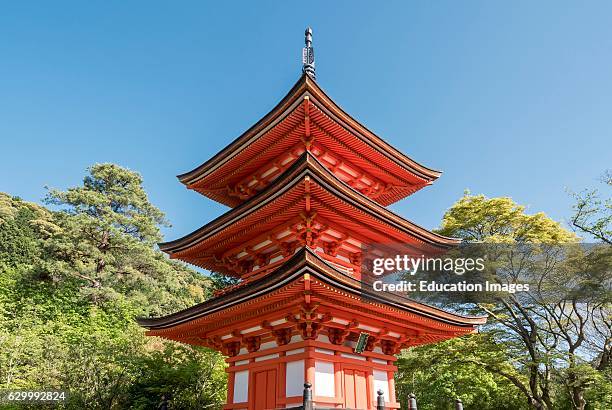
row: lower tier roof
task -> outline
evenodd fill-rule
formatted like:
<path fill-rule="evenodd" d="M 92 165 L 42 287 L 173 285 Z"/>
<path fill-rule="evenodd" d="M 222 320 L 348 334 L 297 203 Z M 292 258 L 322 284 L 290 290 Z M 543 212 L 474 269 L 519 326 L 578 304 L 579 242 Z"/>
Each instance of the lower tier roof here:
<path fill-rule="evenodd" d="M 361 282 L 337 270 L 308 249 L 303 249 L 269 275 L 190 308 L 159 318 L 138 319 L 138 323 L 148 329 L 147 335 L 158 336 L 191 344 L 207 346 L 228 353 L 230 344 L 235 347 L 244 344 L 253 345 L 253 336 L 261 343 L 275 340 L 280 344 L 295 335 L 300 335 L 304 339 L 313 339 L 320 335 L 327 335 L 331 340 L 339 340 L 365 331 L 371 333 L 372 339 L 393 354 L 401 348 L 440 341 L 475 331 L 477 326 L 486 323 L 486 317 L 466 317 L 413 301 L 400 295 L 374 292 Z"/>

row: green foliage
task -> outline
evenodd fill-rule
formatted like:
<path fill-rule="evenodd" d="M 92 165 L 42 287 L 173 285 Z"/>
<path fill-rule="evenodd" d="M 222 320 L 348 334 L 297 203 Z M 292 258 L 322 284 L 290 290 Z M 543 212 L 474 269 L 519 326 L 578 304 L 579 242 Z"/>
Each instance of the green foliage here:
<path fill-rule="evenodd" d="M 27 263 L 39 255 L 39 251 L 38 244 L 35 238 L 36 235 L 35 228 L 38 222 L 47 218 L 49 213 L 41 207 L 21 201 L 19 198 L 12 198 L 4 193 L 0 193 L 0 222 L 2 229 L 0 229 L 0 260 L 13 266 L 24 263 Z"/>
<path fill-rule="evenodd" d="M 147 409 L 154 408 L 157 403 L 156 398 L 165 395 L 171 399 L 173 409 L 192 409 L 202 407 L 203 403 L 218 404 L 225 400 L 226 388 L 226 380 L 223 361 L 219 355 L 206 349 L 194 347 L 166 345 L 163 350 L 156 350 L 141 360 L 141 372 L 137 382 L 132 385 L 130 393 L 133 409 Z"/>
<path fill-rule="evenodd" d="M 597 189 L 592 189 L 572 194 L 575 200 L 574 208 L 574 214 L 571 219 L 572 226 L 579 231 L 605 243 L 612 244 L 612 197 L 607 197 Z M 612 171 L 609 170 L 602 176 L 601 181 L 608 190 L 612 188 Z"/>
<path fill-rule="evenodd" d="M 66 206 L 66 212 L 71 215 L 77 216 L 85 235 L 95 241 L 101 247 L 110 248 L 120 246 L 132 238 L 142 242 L 146 242 L 152 244 L 161 239 L 160 231 L 158 226 L 167 223 L 162 212 L 151 204 L 142 186 L 142 177 L 137 173 L 113 164 L 96 164 L 88 169 L 89 173 L 83 180 L 83 186 L 71 188 L 66 191 L 50 190 L 46 202 L 58 205 Z"/>
<path fill-rule="evenodd" d="M 525 207 L 517 204 L 510 198 L 506 197 L 496 198 L 488 198 L 483 195 L 472 195 L 466 194 L 446 212 L 443 218 L 441 228 L 436 231 L 443 235 L 461 238 L 466 241 L 479 241 L 509 243 L 521 242 L 530 243 L 560 243 L 575 242 L 577 239 L 574 234 L 565 229 L 541 212 L 531 215 L 525 213 Z"/>
<path fill-rule="evenodd" d="M 482 242 L 495 251 L 487 253 L 487 261 L 496 279 L 512 283 L 528 281 L 531 290 L 525 295 L 498 295 L 492 303 L 478 305 L 474 311 L 486 312 L 491 320 L 481 330 L 494 343 L 478 343 L 455 358 L 445 357 L 458 367 L 465 366 L 466 360 L 497 377 L 503 377 L 514 386 L 532 408 L 562 409 L 604 408 L 608 401 L 601 392 L 610 391 L 610 381 L 605 372 L 610 361 L 612 341 L 611 298 L 609 287 L 612 280 L 612 248 L 605 244 L 589 248 L 578 246 L 576 236 L 542 213 L 527 214 L 524 207 L 517 204 L 509 198 L 489 198 L 466 194 L 444 216 L 440 233 L 460 238 L 468 242 Z"/>
<path fill-rule="evenodd" d="M 612 367 L 608 367 L 601 371 L 597 372 L 592 369 L 587 369 L 592 379 L 591 387 L 586 393 L 586 399 L 588 403 L 593 403 L 591 408 L 594 410 L 604 410 L 612 408 Z"/>
<path fill-rule="evenodd" d="M 154 243 L 160 239 L 159 225 L 166 223 L 162 212 L 149 203 L 141 184 L 141 177 L 135 172 L 110 164 L 97 164 L 90 168 L 91 175 L 86 177 L 82 186 L 63 191 L 51 190 L 45 201 L 61 207 L 50 222 L 56 226 L 42 242 L 44 257 L 36 267 L 41 275 L 53 280 L 74 279 L 84 282 L 80 292 L 95 303 L 125 296 L 142 309 L 140 315 L 158 315 L 182 309 L 203 301 L 211 293 L 211 281 L 187 268 L 181 263 L 169 260 L 154 248 Z"/>
<path fill-rule="evenodd" d="M 528 409 L 526 400 L 522 398 L 519 390 L 505 378 L 489 370 L 489 366 L 505 367 L 507 371 L 514 371 L 506 366 L 508 355 L 504 346 L 496 343 L 489 334 L 476 334 L 446 341 L 441 343 L 417 347 L 403 352 L 398 361 L 399 370 L 396 377 L 397 397 L 406 398 L 410 393 L 414 393 L 418 399 L 419 409 L 436 410 L 454 409 L 454 400 L 460 398 L 467 409 L 472 408 L 485 410 Z"/>
<path fill-rule="evenodd" d="M 224 400 L 225 382 L 224 362 L 221 356 L 211 351 L 144 336 L 144 331 L 134 322 L 137 316 L 165 314 L 194 305 L 206 299 L 214 287 L 213 279 L 204 276 L 175 261 L 171 261 L 155 248 L 154 243 L 160 239 L 159 225 L 165 223 L 162 212 L 149 203 L 138 174 L 111 164 L 100 164 L 92 167 L 82 186 L 63 191 L 50 191 L 47 202 L 62 207 L 56 211 L 0 193 L 0 389 L 65 389 L 71 392 L 66 408 L 84 409 L 155 408 L 162 394 L 171 395 L 173 408 L 194 408 L 196 404 L 215 408 Z"/>

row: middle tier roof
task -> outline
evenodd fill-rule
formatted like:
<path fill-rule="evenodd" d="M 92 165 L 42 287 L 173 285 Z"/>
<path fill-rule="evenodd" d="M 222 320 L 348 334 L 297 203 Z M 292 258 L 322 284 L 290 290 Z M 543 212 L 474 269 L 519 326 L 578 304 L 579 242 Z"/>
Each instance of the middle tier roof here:
<path fill-rule="evenodd" d="M 397 215 L 342 182 L 312 154 L 305 152 L 271 184 L 246 202 L 222 215 L 194 232 L 174 241 L 160 244 L 160 248 L 170 256 L 211 271 L 245 279 L 251 276 L 265 274 L 289 258 L 300 248 L 309 247 L 340 269 L 355 273 L 359 271 L 364 247 L 374 244 L 407 244 L 419 249 L 434 252 L 449 248 L 457 244 L 457 240 L 436 234 Z"/>

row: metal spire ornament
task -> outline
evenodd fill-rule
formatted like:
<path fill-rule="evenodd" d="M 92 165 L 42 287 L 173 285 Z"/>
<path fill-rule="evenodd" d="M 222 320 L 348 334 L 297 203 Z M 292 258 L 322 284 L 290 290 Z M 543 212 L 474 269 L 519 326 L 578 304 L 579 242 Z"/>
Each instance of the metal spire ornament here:
<path fill-rule="evenodd" d="M 309 26 L 305 31 L 305 47 L 303 48 L 302 57 L 303 66 L 302 71 L 310 76 L 311 78 L 316 79 L 315 70 L 315 64 L 314 49 L 312 46 L 312 30 Z"/>

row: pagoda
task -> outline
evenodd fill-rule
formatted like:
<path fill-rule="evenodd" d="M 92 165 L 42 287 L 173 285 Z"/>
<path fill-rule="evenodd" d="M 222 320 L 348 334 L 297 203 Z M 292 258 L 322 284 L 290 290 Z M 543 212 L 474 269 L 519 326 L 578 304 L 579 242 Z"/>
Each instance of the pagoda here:
<path fill-rule="evenodd" d="M 185 237 L 159 245 L 169 256 L 210 271 L 237 278 L 237 283 L 217 292 L 213 298 L 195 306 L 163 317 L 138 320 L 150 335 L 215 349 L 227 356 L 228 390 L 225 409 L 254 410 L 297 407 L 301 404 L 304 381 L 311 383 L 316 407 L 375 409 L 377 391 L 382 390 L 386 407 L 399 408 L 394 389 L 395 356 L 403 348 L 441 341 L 475 331 L 484 318 L 464 317 L 396 295 L 375 293 L 361 281 L 365 244 L 400 243 L 441 251 L 457 246 L 457 240 L 433 233 L 384 208 L 434 182 L 441 174 L 418 163 L 399 152 L 343 111 L 316 83 L 311 29 L 306 30 L 302 75 L 286 96 L 265 116 L 216 155 L 193 170 L 178 177 L 185 186 L 230 207 L 229 211 Z"/>

